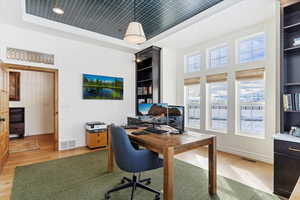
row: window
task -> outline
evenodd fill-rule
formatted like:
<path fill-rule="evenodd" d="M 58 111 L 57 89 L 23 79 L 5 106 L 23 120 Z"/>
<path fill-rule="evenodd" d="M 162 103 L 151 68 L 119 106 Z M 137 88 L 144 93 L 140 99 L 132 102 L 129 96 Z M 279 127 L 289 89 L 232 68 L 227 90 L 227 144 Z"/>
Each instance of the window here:
<path fill-rule="evenodd" d="M 260 34 L 244 40 L 241 40 L 239 43 L 238 50 L 239 48 L 239 56 L 238 54 L 239 59 L 239 63 L 243 63 L 256 61 L 261 60 L 265 58 L 265 34 Z"/>
<path fill-rule="evenodd" d="M 228 116 L 227 111 L 227 75 L 225 72 L 224 74 L 220 74 L 208 76 L 207 79 L 208 104 L 207 121 L 207 125 L 209 130 L 221 131 L 222 132 L 227 132 L 227 120 Z"/>
<path fill-rule="evenodd" d="M 228 47 L 229 46 L 225 45 L 224 46 L 213 48 L 208 51 L 208 58 L 209 68 L 215 68 L 224 67 L 227 63 L 228 65 Z"/>
<path fill-rule="evenodd" d="M 238 99 L 237 114 L 238 119 L 237 123 L 238 127 L 237 128 L 238 134 L 247 135 L 257 137 L 264 137 L 265 127 L 265 99 L 264 70 L 262 69 L 256 69 L 252 70 L 248 70 L 244 71 L 236 72 L 237 84 L 237 95 Z"/>
<path fill-rule="evenodd" d="M 200 71 L 201 63 L 201 57 L 198 53 L 197 55 L 191 55 L 186 57 L 186 73 L 190 73 Z"/>
<path fill-rule="evenodd" d="M 186 79 L 185 82 L 185 102 L 186 116 L 185 114 L 186 125 L 188 128 L 192 128 L 199 129 L 200 127 L 200 79 L 198 78 L 194 79 Z"/>

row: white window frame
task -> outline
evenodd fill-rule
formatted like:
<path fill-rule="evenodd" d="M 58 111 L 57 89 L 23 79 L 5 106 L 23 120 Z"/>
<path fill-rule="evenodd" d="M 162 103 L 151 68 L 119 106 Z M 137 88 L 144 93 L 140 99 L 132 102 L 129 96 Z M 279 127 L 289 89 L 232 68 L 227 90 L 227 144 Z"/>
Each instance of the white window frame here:
<path fill-rule="evenodd" d="M 267 55 L 267 37 L 265 32 L 260 32 L 258 33 L 252 34 L 238 39 L 236 40 L 235 45 L 236 52 L 235 55 L 235 60 L 236 64 L 242 64 L 240 65 L 247 64 L 253 62 L 265 61 L 264 60 L 266 59 Z M 262 35 L 264 36 L 264 48 L 265 52 L 264 53 L 264 57 L 261 59 L 250 61 L 244 62 L 240 62 L 240 42 L 245 41 L 243 40 L 248 40 L 257 36 L 259 36 Z"/>
<path fill-rule="evenodd" d="M 227 43 L 224 43 L 217 45 L 206 49 L 206 69 L 209 70 L 221 69 L 228 66 L 230 62 L 230 47 Z M 227 55 L 228 62 L 225 64 L 221 66 L 215 67 L 211 67 L 211 65 L 210 52 L 215 49 L 221 48 L 223 47 L 227 47 L 228 50 Z"/>
<path fill-rule="evenodd" d="M 229 116 L 228 103 L 229 91 L 229 87 L 228 80 L 227 80 L 223 82 L 218 82 L 221 83 L 225 83 L 227 86 L 227 129 L 225 130 L 221 130 L 213 129 L 211 126 L 211 108 L 210 110 L 211 102 L 211 97 L 209 88 L 209 84 L 212 84 L 210 83 L 206 83 L 206 120 L 206 130 L 220 133 L 227 134 L 228 132 L 228 126 Z M 217 81 L 216 83 L 218 83 Z"/>
<path fill-rule="evenodd" d="M 236 93 L 236 116 L 235 114 L 236 118 L 235 123 L 236 124 L 235 129 L 235 135 L 248 137 L 260 139 L 265 139 L 266 135 L 266 86 L 266 81 L 264 77 L 263 81 L 264 93 L 265 97 L 264 95 L 264 130 L 261 136 L 250 135 L 253 133 L 241 132 L 240 127 L 240 112 L 241 114 L 240 105 L 240 82 L 242 81 L 236 80 L 235 79 L 236 90 L 235 95 Z M 245 81 L 247 81 L 246 79 Z M 250 79 L 249 81 L 251 81 Z M 252 80 L 253 82 L 253 79 Z"/>
<path fill-rule="evenodd" d="M 203 60 L 202 62 L 203 57 L 201 53 L 199 52 L 193 52 L 195 53 L 185 55 L 184 58 L 184 73 L 187 74 L 195 73 L 199 72 L 203 70 L 202 67 L 203 69 Z M 197 71 L 189 72 L 188 69 L 188 58 L 192 56 L 199 56 L 200 58 L 200 69 Z"/>

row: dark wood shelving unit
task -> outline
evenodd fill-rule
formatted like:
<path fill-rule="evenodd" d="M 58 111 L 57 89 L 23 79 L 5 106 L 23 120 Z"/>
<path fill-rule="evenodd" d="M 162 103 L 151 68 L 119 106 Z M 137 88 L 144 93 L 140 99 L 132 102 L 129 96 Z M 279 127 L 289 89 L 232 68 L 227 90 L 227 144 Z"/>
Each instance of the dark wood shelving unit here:
<path fill-rule="evenodd" d="M 280 91 L 281 97 L 280 102 L 281 106 L 280 111 L 280 131 L 285 136 L 274 139 L 274 193 L 284 197 L 289 198 L 300 174 L 300 153 L 297 154 L 289 149 L 289 147 L 298 148 L 300 149 L 299 139 L 293 136 L 288 134 L 292 126 L 296 126 L 300 127 L 300 111 L 295 109 L 297 102 L 295 99 L 292 107 L 293 109 L 285 110 L 283 99 L 285 94 L 291 94 L 291 98 L 296 99 L 293 94 L 300 93 L 300 45 L 294 46 L 294 39 L 300 38 L 300 0 L 281 0 L 281 26 L 280 30 L 281 36 L 281 50 L 280 57 L 281 55 L 280 74 Z M 287 140 L 281 139 L 287 136 L 292 139 Z"/>
<path fill-rule="evenodd" d="M 160 56 L 161 48 L 154 46 L 145 49 L 135 54 L 136 58 L 136 111 L 137 113 L 138 104 L 143 103 L 160 103 Z"/>
<path fill-rule="evenodd" d="M 281 11 L 281 44 L 282 48 L 281 59 L 281 118 L 281 132 L 288 132 L 292 126 L 300 126 L 300 116 L 289 115 L 290 112 L 285 112 L 283 104 L 283 94 L 289 94 L 300 93 L 300 45 L 293 46 L 294 38 L 300 38 L 300 1 L 292 1 L 283 1 Z M 295 30 L 294 27 L 299 27 Z"/>

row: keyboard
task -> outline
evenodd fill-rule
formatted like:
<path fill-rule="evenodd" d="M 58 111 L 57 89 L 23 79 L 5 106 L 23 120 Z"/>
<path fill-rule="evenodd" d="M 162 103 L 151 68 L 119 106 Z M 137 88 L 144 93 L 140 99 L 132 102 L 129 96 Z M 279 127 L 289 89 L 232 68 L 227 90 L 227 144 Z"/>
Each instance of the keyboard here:
<path fill-rule="evenodd" d="M 143 130 L 149 132 L 151 133 L 160 134 L 162 134 L 167 132 L 169 131 L 154 128 L 153 127 L 149 127 Z"/>
<path fill-rule="evenodd" d="M 122 126 L 122 128 L 127 129 L 136 129 L 140 128 L 136 125 L 124 125 L 126 126 Z"/>
<path fill-rule="evenodd" d="M 131 134 L 136 135 L 144 135 L 149 134 L 149 132 L 143 131 L 133 131 L 135 132 L 131 132 Z"/>

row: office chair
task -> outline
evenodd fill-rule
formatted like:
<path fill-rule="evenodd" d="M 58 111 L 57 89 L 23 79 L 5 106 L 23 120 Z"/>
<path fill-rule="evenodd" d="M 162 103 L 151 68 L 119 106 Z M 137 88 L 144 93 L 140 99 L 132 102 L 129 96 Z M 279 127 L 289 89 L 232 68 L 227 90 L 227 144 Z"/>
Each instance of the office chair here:
<path fill-rule="evenodd" d="M 135 190 L 138 188 L 144 189 L 151 192 L 155 194 L 154 200 L 160 200 L 160 192 L 151 188 L 145 185 L 151 183 L 151 177 L 143 180 L 140 179 L 141 172 L 161 168 L 163 165 L 163 160 L 159 158 L 158 154 L 148 150 L 138 150 L 133 147 L 131 143 L 127 134 L 124 129 L 116 126 L 112 126 L 110 131 L 112 142 L 112 146 L 115 157 L 116 162 L 120 169 L 133 174 L 132 179 L 126 178 L 128 177 L 123 177 L 120 185 L 106 192 L 105 196 L 105 200 L 111 200 L 111 193 L 128 188 L 132 188 L 131 195 L 131 200 L 133 200 Z M 138 173 L 138 176 L 135 174 Z"/>

